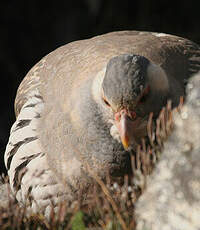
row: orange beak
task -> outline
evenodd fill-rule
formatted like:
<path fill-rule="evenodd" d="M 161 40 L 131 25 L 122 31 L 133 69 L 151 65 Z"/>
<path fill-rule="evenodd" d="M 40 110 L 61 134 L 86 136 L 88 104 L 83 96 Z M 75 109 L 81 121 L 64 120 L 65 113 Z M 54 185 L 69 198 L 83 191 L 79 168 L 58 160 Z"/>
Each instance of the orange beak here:
<path fill-rule="evenodd" d="M 134 137 L 134 131 L 136 127 L 135 127 L 136 125 L 133 119 L 128 112 L 124 109 L 122 110 L 116 114 L 115 113 L 115 118 L 116 126 L 118 129 L 121 139 L 123 145 L 126 150 L 127 150 L 133 141 Z"/>

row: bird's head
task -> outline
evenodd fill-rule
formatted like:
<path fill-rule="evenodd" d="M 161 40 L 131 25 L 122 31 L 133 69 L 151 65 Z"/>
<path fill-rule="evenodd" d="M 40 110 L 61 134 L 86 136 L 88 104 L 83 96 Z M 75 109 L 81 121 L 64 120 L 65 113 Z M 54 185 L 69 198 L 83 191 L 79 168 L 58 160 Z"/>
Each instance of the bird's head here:
<path fill-rule="evenodd" d="M 108 62 L 102 84 L 101 95 L 102 101 L 108 110 L 112 111 L 113 117 L 113 125 L 111 128 L 111 135 L 115 138 L 120 140 L 126 150 L 135 149 L 141 138 L 147 135 L 146 127 L 148 121 L 149 113 L 153 112 L 154 116 L 157 116 L 162 107 L 166 104 L 169 87 L 168 79 L 163 69 L 159 66 L 152 63 L 146 58 L 142 56 L 130 54 L 124 54 L 113 58 Z"/>

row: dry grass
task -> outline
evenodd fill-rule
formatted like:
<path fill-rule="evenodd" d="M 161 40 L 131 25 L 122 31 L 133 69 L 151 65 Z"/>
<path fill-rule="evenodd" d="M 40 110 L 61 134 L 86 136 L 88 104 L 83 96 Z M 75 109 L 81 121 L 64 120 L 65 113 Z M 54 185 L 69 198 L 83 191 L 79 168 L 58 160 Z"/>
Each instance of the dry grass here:
<path fill-rule="evenodd" d="M 32 229 L 42 230 L 43 229 L 53 229 L 57 230 L 65 229 L 80 230 L 91 229 L 96 230 L 100 229 L 111 230 L 134 230 L 136 225 L 134 215 L 134 204 L 145 188 L 146 184 L 146 178 L 152 171 L 161 154 L 163 143 L 170 133 L 173 128 L 171 103 L 169 102 L 165 108 L 163 108 L 158 119 L 154 122 L 152 119 L 153 115 L 150 114 L 147 130 L 148 130 L 148 140 L 142 140 L 142 144 L 139 146 L 136 154 L 131 156 L 132 169 L 133 173 L 131 176 L 125 175 L 123 183 L 119 184 L 114 181 L 108 176 L 104 182 L 88 167 L 88 171 L 93 179 L 94 183 L 93 187 L 88 191 L 87 199 L 82 200 L 80 191 L 80 197 L 75 204 L 70 206 L 66 203 L 60 204 L 58 212 L 54 213 L 53 207 L 50 216 L 50 221 L 46 220 L 43 214 L 39 213 L 29 217 L 26 216 L 26 207 L 21 207 L 12 199 L 10 199 L 7 208 L 0 207 L 0 230 L 21 229 L 27 230 Z M 182 104 L 182 99 L 179 108 Z"/>
<path fill-rule="evenodd" d="M 0 208 L 0 229 L 67 229 L 80 230 L 89 228 L 112 229 L 133 229 L 135 225 L 134 220 L 134 208 L 135 196 L 131 197 L 133 192 L 130 185 L 128 185 L 128 179 L 126 176 L 123 185 L 108 183 L 106 184 L 95 174 L 96 183 L 94 180 L 94 185 L 88 192 L 87 200 L 78 200 L 73 206 L 69 206 L 65 203 L 60 204 L 58 212 L 55 214 L 53 207 L 50 216 L 50 221 L 47 221 L 43 215 L 39 213 L 29 217 L 26 216 L 26 207 L 21 207 L 11 198 L 7 208 Z"/>

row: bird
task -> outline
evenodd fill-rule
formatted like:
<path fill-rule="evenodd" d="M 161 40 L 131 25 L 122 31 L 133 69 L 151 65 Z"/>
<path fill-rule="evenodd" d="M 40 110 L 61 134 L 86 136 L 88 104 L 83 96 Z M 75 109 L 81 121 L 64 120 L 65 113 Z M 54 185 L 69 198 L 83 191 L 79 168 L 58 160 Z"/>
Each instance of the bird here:
<path fill-rule="evenodd" d="M 42 211 L 49 212 L 52 202 L 55 207 L 62 201 L 75 199 L 75 194 L 83 187 L 90 183 L 90 176 L 87 171 L 88 166 L 102 178 L 108 173 L 115 177 L 121 177 L 130 172 L 131 168 L 130 153 L 134 153 L 142 138 L 147 136 L 147 126 L 149 114 L 153 112 L 153 118 L 156 119 L 162 107 L 166 105 L 168 100 L 172 101 L 173 108 L 178 105 L 180 97 L 185 95 L 185 85 L 190 77 L 200 70 L 200 47 L 195 43 L 187 39 L 173 35 L 156 32 L 132 31 L 118 31 L 101 35 L 88 39 L 72 42 L 58 48 L 44 57 L 30 70 L 21 83 L 16 94 L 15 105 L 16 120 L 11 129 L 9 139 L 5 153 L 5 163 L 8 173 L 10 186 L 19 203 L 23 205 L 28 203 L 33 212 Z"/>

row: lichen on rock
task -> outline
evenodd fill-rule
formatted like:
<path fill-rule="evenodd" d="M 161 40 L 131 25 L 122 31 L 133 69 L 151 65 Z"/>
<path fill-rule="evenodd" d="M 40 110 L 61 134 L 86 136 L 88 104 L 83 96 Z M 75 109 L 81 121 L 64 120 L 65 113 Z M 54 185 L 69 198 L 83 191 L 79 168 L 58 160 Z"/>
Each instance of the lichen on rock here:
<path fill-rule="evenodd" d="M 164 144 L 164 146 L 160 160 L 151 176 L 147 180 L 147 188 L 139 199 L 136 206 L 137 230 L 169 230 L 195 230 L 200 229 L 200 72 L 189 80 L 186 91 L 187 94 L 185 103 L 180 112 L 174 110 L 173 117 L 174 128 L 172 133 Z"/>

